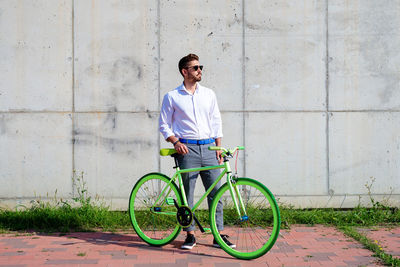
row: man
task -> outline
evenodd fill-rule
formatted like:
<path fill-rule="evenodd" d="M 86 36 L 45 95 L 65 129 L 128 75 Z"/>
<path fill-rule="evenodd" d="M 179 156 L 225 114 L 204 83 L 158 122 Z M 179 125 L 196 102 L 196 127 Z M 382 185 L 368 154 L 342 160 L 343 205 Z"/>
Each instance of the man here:
<path fill-rule="evenodd" d="M 201 79 L 203 66 L 199 65 L 199 57 L 194 54 L 189 54 L 181 59 L 178 64 L 179 70 L 184 79 L 183 83 L 174 90 L 169 92 L 164 96 L 159 119 L 159 129 L 166 141 L 171 142 L 178 153 L 178 164 L 181 169 L 194 168 L 221 164 L 223 160 L 221 156 L 221 151 L 214 152 L 208 150 L 208 146 L 221 146 L 222 130 L 222 125 L 221 118 L 215 94 L 212 90 L 202 86 L 198 83 Z M 193 172 L 182 174 L 185 191 L 189 206 L 193 208 L 195 183 L 199 172 Z M 200 172 L 201 178 L 206 191 L 218 177 L 220 170 L 216 169 Z M 227 239 L 228 236 L 221 233 L 223 229 L 223 210 L 221 201 L 217 206 L 217 227 L 224 242 L 232 247 L 236 246 Z M 194 233 L 194 223 L 184 230 L 188 234 L 181 249 L 192 249 L 196 244 Z M 208 196 L 208 206 L 210 207 L 212 198 L 221 185 L 219 183 Z M 213 245 L 219 247 L 214 239 Z"/>

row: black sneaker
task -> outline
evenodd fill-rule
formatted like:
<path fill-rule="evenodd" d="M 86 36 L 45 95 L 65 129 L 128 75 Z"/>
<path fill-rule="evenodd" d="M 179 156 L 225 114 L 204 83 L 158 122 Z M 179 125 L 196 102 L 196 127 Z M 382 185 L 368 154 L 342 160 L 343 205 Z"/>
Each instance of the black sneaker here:
<path fill-rule="evenodd" d="M 226 235 L 222 235 L 224 234 L 220 235 L 223 240 L 225 243 L 226 244 L 230 247 L 232 248 L 236 248 L 236 245 L 230 242 L 227 238 L 230 236 Z M 215 237 L 213 241 L 213 246 L 219 248 L 220 248 L 220 245 L 216 242 Z"/>
<path fill-rule="evenodd" d="M 181 245 L 181 249 L 185 249 L 190 250 L 196 245 L 196 240 L 194 235 L 190 234 L 188 234 L 182 246 Z"/>

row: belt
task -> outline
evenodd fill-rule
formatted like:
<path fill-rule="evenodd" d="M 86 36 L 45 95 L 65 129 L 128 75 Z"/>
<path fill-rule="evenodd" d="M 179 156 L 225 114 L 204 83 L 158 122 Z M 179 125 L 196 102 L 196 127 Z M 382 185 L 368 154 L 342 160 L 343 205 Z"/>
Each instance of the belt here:
<path fill-rule="evenodd" d="M 213 138 L 200 140 L 196 140 L 186 139 L 181 138 L 178 140 L 182 143 L 193 144 L 201 145 L 213 143 L 216 140 Z"/>

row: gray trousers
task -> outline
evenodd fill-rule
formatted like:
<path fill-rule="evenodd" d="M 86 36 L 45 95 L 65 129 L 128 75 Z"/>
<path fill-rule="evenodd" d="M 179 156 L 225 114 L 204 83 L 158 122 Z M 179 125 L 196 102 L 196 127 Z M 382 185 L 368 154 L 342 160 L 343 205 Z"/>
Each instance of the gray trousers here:
<path fill-rule="evenodd" d="M 215 144 L 198 145 L 196 144 L 184 144 L 188 147 L 189 153 L 185 155 L 179 155 L 177 158 L 180 169 L 196 168 L 208 166 L 219 165 L 216 155 L 216 152 L 208 150 L 208 146 L 215 146 Z M 206 190 L 213 184 L 221 173 L 221 169 L 216 169 L 212 170 L 208 170 L 199 172 L 182 173 L 182 177 L 185 191 L 189 207 L 193 209 L 194 201 L 194 194 L 196 181 L 200 172 L 200 174 L 203 184 Z M 223 205 L 221 201 L 218 202 L 216 213 L 216 217 L 217 227 L 219 231 L 223 231 Z M 220 181 L 207 197 L 208 207 L 210 208 L 214 195 L 220 187 Z M 194 221 L 190 227 L 182 229 L 185 231 L 193 231 L 195 228 Z"/>

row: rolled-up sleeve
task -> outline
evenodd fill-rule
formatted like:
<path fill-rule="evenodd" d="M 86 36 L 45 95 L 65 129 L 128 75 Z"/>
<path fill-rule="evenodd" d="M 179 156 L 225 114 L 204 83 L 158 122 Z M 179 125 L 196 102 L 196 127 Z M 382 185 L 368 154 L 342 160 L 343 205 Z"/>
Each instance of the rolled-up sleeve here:
<path fill-rule="evenodd" d="M 163 99 L 159 119 L 159 130 L 162 135 L 163 135 L 164 139 L 168 139 L 167 138 L 174 135 L 173 131 L 172 130 L 172 123 L 173 109 L 172 105 L 171 100 L 168 94 L 166 94 Z"/>

